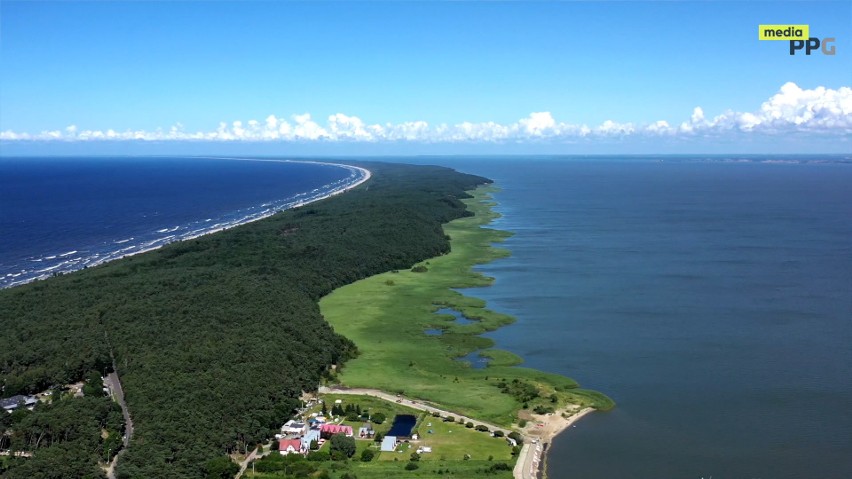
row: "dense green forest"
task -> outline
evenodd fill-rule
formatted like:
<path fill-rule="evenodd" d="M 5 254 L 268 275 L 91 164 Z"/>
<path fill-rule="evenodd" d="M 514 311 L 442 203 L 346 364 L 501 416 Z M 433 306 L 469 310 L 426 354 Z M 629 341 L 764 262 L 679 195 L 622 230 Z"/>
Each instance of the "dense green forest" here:
<path fill-rule="evenodd" d="M 440 167 L 369 163 L 374 178 L 362 186 L 339 196 L 277 214 L 267 219 L 72 274 L 0 291 L 0 397 L 36 392 L 84 379 L 88 374 L 112 369 L 113 354 L 135 428 L 131 445 L 119 460 L 117 478 L 202 478 L 224 453 L 247 449 L 276 430 L 291 413 L 302 390 L 314 390 L 331 365 L 356 355 L 353 343 L 335 333 L 318 312 L 317 300 L 337 287 L 387 270 L 400 269 L 450 250 L 440 224 L 468 214 L 459 199 L 467 197 L 465 191 L 489 180 Z M 35 453 L 33 459 L 7 461 L 2 477 L 50 477 L 50 470 L 63 464 L 63 477 L 91 477 L 101 446 L 94 436 L 87 447 L 69 447 L 77 442 L 47 446 L 30 444 Z M 95 406 L 80 398 L 63 400 L 48 407 L 88 407 L 93 420 L 106 420 Z M 50 422 L 38 406 L 33 414 Z"/>

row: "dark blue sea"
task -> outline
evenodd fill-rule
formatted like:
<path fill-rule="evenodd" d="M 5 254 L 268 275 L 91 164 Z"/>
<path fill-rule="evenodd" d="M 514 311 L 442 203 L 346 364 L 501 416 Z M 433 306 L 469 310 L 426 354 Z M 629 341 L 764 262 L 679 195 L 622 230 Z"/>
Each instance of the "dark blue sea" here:
<path fill-rule="evenodd" d="M 550 479 L 693 479 L 819 479 L 852 477 L 852 164 L 847 157 L 736 157 L 633 157 L 629 158 L 595 158 L 429 159 L 493 178 L 502 189 L 496 196 L 502 216 L 493 226 L 515 233 L 503 244 L 513 255 L 479 268 L 497 280 L 492 287 L 464 291 L 487 300 L 490 308 L 517 316 L 518 322 L 489 335 L 502 347 L 523 356 L 527 366 L 567 375 L 614 398 L 618 405 L 612 412 L 592 414 L 556 439 L 547 458 Z"/>
<path fill-rule="evenodd" d="M 528 366 L 575 377 L 583 386 L 605 392 L 619 403 L 615 411 L 589 415 L 555 441 L 547 458 L 550 479 L 674 478 L 761 479 L 827 479 L 852 477 L 852 163 L 848 157 L 714 157 L 474 158 L 405 158 L 398 161 L 441 164 L 493 178 L 502 189 L 496 196 L 502 216 L 493 226 L 515 233 L 503 244 L 513 255 L 479 268 L 496 279 L 494 286 L 465 291 L 488 300 L 490 308 L 515 315 L 519 321 L 491 334 L 499 346 L 521 355 Z M 144 249 L 145 245 L 241 222 L 252 215 L 290 204 L 351 180 L 355 172 L 327 166 L 189 159 L 27 159 L 0 159 L 0 276 L 41 270 L 70 260 L 110 257 Z"/>
<path fill-rule="evenodd" d="M 160 246 L 164 244 L 247 222 L 342 189 L 361 178 L 359 170 L 323 164 L 195 158 L 29 158 L 0 158 L 0 287 L 9 287 L 34 279 L 71 271 Z"/>

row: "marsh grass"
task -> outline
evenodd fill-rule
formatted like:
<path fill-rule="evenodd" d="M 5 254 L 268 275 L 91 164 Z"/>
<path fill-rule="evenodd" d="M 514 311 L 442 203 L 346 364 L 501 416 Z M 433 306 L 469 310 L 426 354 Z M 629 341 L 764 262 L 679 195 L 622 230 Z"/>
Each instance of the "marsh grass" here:
<path fill-rule="evenodd" d="M 572 379 L 519 366 L 521 358 L 507 351 L 494 349 L 494 341 L 480 335 L 512 323 L 515 318 L 488 309 L 483 300 L 462 294 L 455 289 L 488 286 L 494 280 L 472 270 L 473 266 L 507 256 L 509 251 L 494 245 L 511 235 L 485 226 L 499 215 L 492 210 L 494 187 L 480 187 L 472 192 L 473 198 L 464 201 L 473 216 L 458 219 L 444 225 L 444 231 L 451 239 L 451 252 L 414 265 L 425 267 L 425 272 L 403 270 L 376 275 L 335 290 L 320 301 L 321 312 L 334 329 L 355 343 L 361 353 L 342 367 L 335 379 L 342 385 L 398 392 L 437 404 L 455 412 L 506 426 L 517 422 L 517 413 L 524 404 L 497 388 L 500 382 L 518 380 L 533 384 L 540 392 L 540 397 L 527 403 L 528 408 L 538 404 L 553 405 L 548 398 L 556 393 L 560 404 L 571 403 L 606 409 L 613 407 L 612 401 L 601 393 L 583 390 Z M 477 350 L 490 361 L 488 367 L 477 369 L 457 359 Z M 442 308 L 452 308 L 474 322 L 459 325 L 451 315 L 434 313 Z M 441 335 L 427 335 L 425 331 L 434 328 L 443 330 Z"/>

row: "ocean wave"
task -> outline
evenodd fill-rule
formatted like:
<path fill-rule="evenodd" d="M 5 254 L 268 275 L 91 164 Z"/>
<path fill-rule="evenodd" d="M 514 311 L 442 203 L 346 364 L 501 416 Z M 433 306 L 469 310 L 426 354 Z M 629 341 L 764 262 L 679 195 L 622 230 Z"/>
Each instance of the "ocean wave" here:
<path fill-rule="evenodd" d="M 301 192 L 282 199 L 232 211 L 219 217 L 206 218 L 171 227 L 158 229 L 147 234 L 107 241 L 99 246 L 85 245 L 78 250 L 70 250 L 62 254 L 29 258 L 23 261 L 41 263 L 42 268 L 37 270 L 22 269 L 15 273 L 0 274 L 0 288 L 12 287 L 32 281 L 47 278 L 56 274 L 62 274 L 98 265 L 130 255 L 134 255 L 156 249 L 172 242 L 196 238 L 207 234 L 232 228 L 250 222 L 265 218 L 283 210 L 299 207 L 316 200 L 331 196 L 346 191 L 367 176 L 364 171 L 344 166 L 352 172 L 348 177 L 324 185 L 307 192 Z M 69 258 L 83 250 L 85 254 Z"/>

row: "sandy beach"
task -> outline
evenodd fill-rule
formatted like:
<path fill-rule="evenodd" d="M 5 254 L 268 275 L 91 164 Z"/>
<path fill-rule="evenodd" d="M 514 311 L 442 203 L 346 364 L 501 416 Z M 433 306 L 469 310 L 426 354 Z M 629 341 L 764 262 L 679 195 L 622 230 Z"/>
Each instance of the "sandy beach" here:
<path fill-rule="evenodd" d="M 362 176 L 354 182 L 341 185 L 327 192 L 323 195 L 315 197 L 305 201 L 301 201 L 288 208 L 271 211 L 269 213 L 253 217 L 218 228 L 198 234 L 180 238 L 180 242 L 227 230 L 239 226 L 267 218 L 281 211 L 298 207 L 326 199 L 333 196 L 343 193 L 364 183 L 371 178 L 371 172 L 365 168 L 349 165 L 326 162 L 322 162 L 291 160 L 261 159 L 221 157 L 202 157 L 209 159 L 217 159 L 233 161 L 250 161 L 284 163 L 294 163 L 317 164 L 339 167 L 353 171 L 358 171 Z M 103 261 L 91 264 L 88 266 L 94 266 L 117 259 L 144 253 L 158 249 L 170 243 L 163 243 L 152 247 L 133 252 L 123 255 L 119 258 L 113 258 Z"/>
<path fill-rule="evenodd" d="M 271 209 L 264 213 L 250 216 L 237 221 L 220 224 L 196 234 L 174 235 L 166 236 L 135 247 L 127 247 L 111 252 L 105 253 L 99 258 L 91 258 L 87 261 L 77 262 L 70 266 L 61 264 L 46 268 L 40 276 L 31 277 L 23 280 L 10 282 L 4 288 L 13 287 L 48 278 L 53 275 L 53 271 L 65 265 L 58 273 L 65 274 L 86 268 L 93 267 L 119 259 L 152 251 L 172 243 L 189 240 L 230 229 L 245 224 L 267 218 L 283 210 L 299 207 L 343 193 L 364 183 L 370 179 L 372 174 L 368 169 L 351 165 L 317 161 L 268 159 L 262 158 L 204 157 L 197 158 L 236 161 L 313 164 L 340 167 L 356 174 L 354 181 L 344 182 L 321 194 L 295 202 L 283 208 Z M 123 246 L 126 240 L 115 243 Z M 174 231 L 161 231 L 165 233 Z"/>
<path fill-rule="evenodd" d="M 521 415 L 527 420 L 527 426 L 521 430 L 527 440 L 522 449 L 513 472 L 515 479 L 531 479 L 539 477 L 539 472 L 545 470 L 547 447 L 557 435 L 569 428 L 586 415 L 594 411 L 593 407 L 581 408 L 577 406 L 570 406 L 558 410 L 551 414 L 542 415 L 525 412 Z"/>

